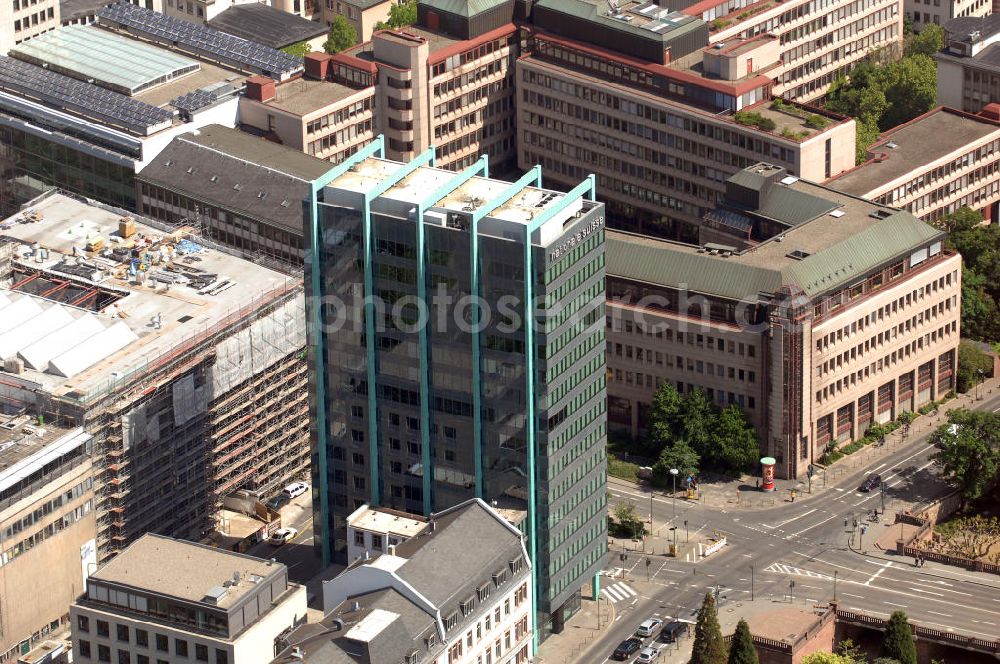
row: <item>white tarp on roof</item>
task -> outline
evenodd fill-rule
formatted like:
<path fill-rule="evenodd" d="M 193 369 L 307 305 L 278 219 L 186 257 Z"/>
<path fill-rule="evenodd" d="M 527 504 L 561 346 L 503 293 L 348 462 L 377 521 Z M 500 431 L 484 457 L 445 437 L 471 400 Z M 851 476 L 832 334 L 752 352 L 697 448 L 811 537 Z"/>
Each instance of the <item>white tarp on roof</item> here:
<path fill-rule="evenodd" d="M 0 333 L 6 332 L 22 324 L 32 318 L 38 315 L 42 312 L 42 307 L 31 297 L 25 296 L 13 302 L 8 306 L 3 308 L 0 317 Z"/>
<path fill-rule="evenodd" d="M 0 334 L 0 358 L 5 360 L 14 356 L 23 348 L 31 344 L 53 330 L 61 328 L 72 321 L 72 317 L 67 310 L 58 305 L 54 305 L 20 325 Z"/>
<path fill-rule="evenodd" d="M 20 350 L 18 354 L 28 368 L 39 371 L 44 371 L 51 359 L 64 353 L 93 336 L 104 330 L 102 323 L 93 315 L 88 312 L 78 318 L 44 336 Z"/>
<path fill-rule="evenodd" d="M 113 354 L 138 338 L 124 322 L 119 321 L 101 332 L 87 339 L 66 352 L 52 359 L 49 364 L 49 371 L 54 374 L 69 378 L 81 372 Z"/>

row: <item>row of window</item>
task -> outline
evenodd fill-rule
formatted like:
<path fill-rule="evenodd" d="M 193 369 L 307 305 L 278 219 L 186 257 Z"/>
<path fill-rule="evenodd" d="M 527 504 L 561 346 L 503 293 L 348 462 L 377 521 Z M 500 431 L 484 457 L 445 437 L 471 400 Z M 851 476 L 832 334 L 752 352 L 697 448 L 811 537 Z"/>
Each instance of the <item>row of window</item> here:
<path fill-rule="evenodd" d="M 367 97 L 361 100 L 339 109 L 338 110 L 311 121 L 307 125 L 307 134 L 312 134 L 326 130 L 331 126 L 336 126 L 344 122 L 352 119 L 362 113 L 371 113 L 373 106 L 373 97 Z"/>
<path fill-rule="evenodd" d="M 816 392 L 816 401 L 821 402 L 833 397 L 845 390 L 854 386 L 883 370 L 888 370 L 904 359 L 922 354 L 924 348 L 928 347 L 949 336 L 957 333 L 957 321 L 953 321 L 931 332 L 926 333 L 917 339 L 896 350 L 843 378 L 836 381 Z"/>
<path fill-rule="evenodd" d="M 914 305 L 925 297 L 958 283 L 958 270 L 953 271 L 916 289 L 866 314 L 850 324 L 826 334 L 816 339 L 816 352 L 824 351 L 842 340 L 848 339 L 854 334 L 864 331 L 867 327 L 892 316 L 910 306 Z M 956 296 L 951 296 L 951 306 L 957 306 Z"/>
<path fill-rule="evenodd" d="M 858 358 L 864 357 L 867 353 L 873 351 L 894 340 L 907 334 L 913 329 L 927 321 L 937 318 L 957 305 L 957 294 L 897 324 L 874 335 L 852 347 L 816 365 L 816 375 L 820 377 L 838 370 L 843 366 Z"/>
<path fill-rule="evenodd" d="M 132 628 L 126 624 L 114 623 L 115 640 L 119 643 L 128 644 L 134 643 L 138 647 L 154 650 L 159 653 L 170 654 L 170 639 L 166 634 L 154 633 L 154 647 L 150 645 L 150 634 L 146 629 Z M 189 658 L 193 649 L 194 660 L 201 662 L 209 662 L 209 646 L 195 642 L 192 649 L 187 639 L 173 638 L 173 654 L 178 657 Z M 112 623 L 105 620 L 94 619 L 94 636 L 110 640 Z M 79 633 L 91 634 L 91 616 L 77 615 L 77 629 Z M 98 662 L 110 662 L 110 646 L 98 644 Z M 90 641 L 80 640 L 79 654 L 86 658 L 93 658 Z M 221 649 L 215 649 L 214 664 L 228 664 L 228 652 Z M 118 664 L 130 664 L 129 651 L 118 650 Z M 148 656 L 138 654 L 136 664 L 149 664 Z"/>
<path fill-rule="evenodd" d="M 26 31 L 33 27 L 38 26 L 40 22 L 43 24 L 48 20 L 54 19 L 54 9 L 50 6 L 49 8 L 29 15 L 14 21 L 14 32 L 17 33 L 23 30 Z"/>
<path fill-rule="evenodd" d="M 92 501 L 89 500 L 64 516 L 56 519 L 43 528 L 0 553 L 0 567 L 11 562 L 16 558 L 38 545 L 43 541 L 57 534 L 86 516 L 92 510 Z"/>
<path fill-rule="evenodd" d="M 309 142 L 307 146 L 308 153 L 313 156 L 324 156 L 324 153 L 332 149 L 341 149 L 345 143 L 369 137 L 373 130 L 373 121 L 370 117 L 362 121 L 327 134 L 316 140 Z"/>
<path fill-rule="evenodd" d="M 4 532 L 4 539 L 9 539 L 27 529 L 64 505 L 80 497 L 92 488 L 93 484 L 92 478 L 88 478 L 70 489 L 47 501 L 30 513 L 6 528 Z"/>

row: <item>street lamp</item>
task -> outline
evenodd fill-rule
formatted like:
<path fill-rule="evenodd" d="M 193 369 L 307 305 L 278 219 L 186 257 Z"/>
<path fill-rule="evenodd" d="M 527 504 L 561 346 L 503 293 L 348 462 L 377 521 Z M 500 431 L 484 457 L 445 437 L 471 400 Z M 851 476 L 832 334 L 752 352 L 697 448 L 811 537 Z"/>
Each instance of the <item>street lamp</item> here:
<path fill-rule="evenodd" d="M 673 485 L 673 516 L 676 517 L 676 479 L 680 471 L 676 468 L 671 468 L 669 471 L 672 477 Z"/>
<path fill-rule="evenodd" d="M 983 379 L 984 371 L 980 369 L 977 372 L 978 380 L 976 384 L 976 400 L 981 400 L 980 391 L 980 385 Z"/>
<path fill-rule="evenodd" d="M 837 583 L 838 571 L 834 569 L 834 575 L 833 596 L 833 600 L 835 604 L 837 601 Z"/>
<path fill-rule="evenodd" d="M 755 596 L 754 589 L 754 565 L 752 564 L 750 565 L 751 575 L 751 601 L 754 601 Z"/>
<path fill-rule="evenodd" d="M 689 533 L 688 520 L 684 520 L 684 523 L 686 531 L 686 543 L 689 543 Z"/>
<path fill-rule="evenodd" d="M 880 483 L 881 505 L 881 512 L 883 517 L 885 512 L 885 498 L 886 484 L 883 479 Z"/>

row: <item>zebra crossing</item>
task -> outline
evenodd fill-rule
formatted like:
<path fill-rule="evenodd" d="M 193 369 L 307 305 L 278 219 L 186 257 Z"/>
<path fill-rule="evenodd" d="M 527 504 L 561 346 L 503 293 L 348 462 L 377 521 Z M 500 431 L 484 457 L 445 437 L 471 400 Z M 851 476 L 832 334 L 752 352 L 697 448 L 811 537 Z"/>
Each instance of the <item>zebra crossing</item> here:
<path fill-rule="evenodd" d="M 799 568 L 786 564 L 775 562 L 763 571 L 781 574 L 802 576 L 826 580 L 832 579 L 832 577 L 827 575 Z"/>
<path fill-rule="evenodd" d="M 618 582 L 608 587 L 601 589 L 601 594 L 608 600 L 613 603 L 630 599 L 631 598 L 637 596 L 637 592 L 623 582 Z"/>

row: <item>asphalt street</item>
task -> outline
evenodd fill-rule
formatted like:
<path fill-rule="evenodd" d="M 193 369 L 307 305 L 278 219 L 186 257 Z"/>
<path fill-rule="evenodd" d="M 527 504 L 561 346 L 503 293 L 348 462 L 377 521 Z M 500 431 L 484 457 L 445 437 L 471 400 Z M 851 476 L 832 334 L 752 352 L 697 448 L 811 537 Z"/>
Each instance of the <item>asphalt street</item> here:
<path fill-rule="evenodd" d="M 819 496 L 791 502 L 779 492 L 773 505 L 761 510 L 732 505 L 729 509 L 714 509 L 653 494 L 654 531 L 661 533 L 675 524 L 683 538 L 685 519 L 691 531 L 714 531 L 726 534 L 729 544 L 720 552 L 693 564 L 659 554 L 630 553 L 623 564 L 617 551 L 610 553 L 601 593 L 615 604 L 615 624 L 577 661 L 588 664 L 605 662 L 617 644 L 629 636 L 640 622 L 652 616 L 693 620 L 705 591 L 719 589 L 720 608 L 734 602 L 758 601 L 815 604 L 837 599 L 841 607 L 885 617 L 898 608 L 905 611 L 911 620 L 932 628 L 991 639 L 1000 638 L 1000 577 L 993 579 L 941 564 L 915 568 L 913 559 L 890 555 L 873 547 L 876 537 L 891 525 L 893 512 L 928 502 L 948 492 L 930 459 L 934 449 L 928 442 L 932 427 L 916 427 L 906 444 L 896 443 L 881 454 L 871 451 L 867 464 L 845 459 L 832 467 L 840 469 L 826 478 L 829 485 Z M 881 492 L 859 493 L 857 488 L 869 473 L 880 473 L 886 485 L 884 519 L 878 524 L 866 520 L 873 508 L 883 509 Z M 613 504 L 621 499 L 633 500 L 641 514 L 650 512 L 650 492 L 609 484 Z M 979 410 L 1000 410 L 1000 395 L 989 395 L 975 405 Z M 854 529 L 855 520 L 866 527 L 864 535 Z M 817 493 L 823 479 L 813 478 Z"/>

